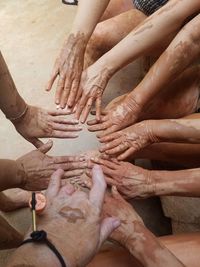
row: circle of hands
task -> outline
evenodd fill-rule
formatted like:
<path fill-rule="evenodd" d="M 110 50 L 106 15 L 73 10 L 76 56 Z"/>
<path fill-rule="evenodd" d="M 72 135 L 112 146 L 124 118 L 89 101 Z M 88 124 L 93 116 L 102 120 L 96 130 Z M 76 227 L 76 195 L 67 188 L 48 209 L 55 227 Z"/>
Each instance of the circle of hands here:
<path fill-rule="evenodd" d="M 105 70 L 99 71 L 99 69 L 91 66 L 83 71 L 83 59 L 85 51 L 78 46 L 74 46 L 74 40 L 69 38 L 56 61 L 51 78 L 46 88 L 49 92 L 58 76 L 55 101 L 58 108 L 53 111 L 48 111 L 41 108 L 30 106 L 24 116 L 13 123 L 16 129 L 25 139 L 33 144 L 37 149 L 25 155 L 17 160 L 21 179 L 20 184 L 22 189 L 36 191 L 46 189 L 47 206 L 39 220 L 39 227 L 47 230 L 50 235 L 57 229 L 58 247 L 62 251 L 65 245 L 63 234 L 68 229 L 65 239 L 69 240 L 69 253 L 67 260 L 75 266 L 82 266 L 90 261 L 107 237 L 112 233 L 111 238 L 125 245 L 132 222 L 143 222 L 131 205 L 123 199 L 134 198 L 143 198 L 154 194 L 155 184 L 149 172 L 128 162 L 122 161 L 156 141 L 151 128 L 145 121 L 134 124 L 138 120 L 140 111 L 138 105 L 130 103 L 128 94 L 114 99 L 103 111 L 101 108 L 102 96 L 109 79 L 109 73 Z M 95 119 L 87 122 L 89 131 L 98 132 L 97 136 L 102 144 L 99 150 L 100 154 L 92 157 L 86 153 L 79 156 L 50 156 L 46 154 L 52 147 L 54 143 L 50 140 L 45 144 L 38 138 L 77 138 L 82 128 L 78 122 L 85 123 L 94 103 L 96 108 Z M 79 257 L 74 258 L 73 253 L 70 254 L 70 250 L 75 250 L 80 245 L 79 240 L 80 235 L 84 239 L 90 240 L 90 246 L 84 246 L 79 249 Z M 87 193 L 80 190 L 81 185 L 91 190 Z M 111 192 L 106 191 L 106 184 L 111 185 Z M 66 116 L 74 113 L 74 118 L 69 120 Z M 82 42 L 82 36 L 79 36 L 78 43 Z M 74 262 L 81 258 L 81 262 Z"/>

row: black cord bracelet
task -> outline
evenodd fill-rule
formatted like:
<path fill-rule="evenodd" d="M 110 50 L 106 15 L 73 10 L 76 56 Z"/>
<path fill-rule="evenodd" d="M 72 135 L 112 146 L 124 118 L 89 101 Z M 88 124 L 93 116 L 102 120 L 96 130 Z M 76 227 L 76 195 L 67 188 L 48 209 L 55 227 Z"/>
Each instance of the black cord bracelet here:
<path fill-rule="evenodd" d="M 20 246 L 29 243 L 42 243 L 46 244 L 55 255 L 56 255 L 60 262 L 62 267 L 67 267 L 63 258 L 59 252 L 53 244 L 49 241 L 47 237 L 47 233 L 43 230 L 39 231 L 36 231 L 32 232 L 30 236 L 31 238 L 26 240 L 22 242 Z"/>

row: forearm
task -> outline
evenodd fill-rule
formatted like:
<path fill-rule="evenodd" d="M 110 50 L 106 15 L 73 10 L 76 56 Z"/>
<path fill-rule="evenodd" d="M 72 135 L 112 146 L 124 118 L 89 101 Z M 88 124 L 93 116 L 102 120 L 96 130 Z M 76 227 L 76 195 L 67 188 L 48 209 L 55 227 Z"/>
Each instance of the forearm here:
<path fill-rule="evenodd" d="M 0 51 L 0 89 L 1 93 L 0 102 L 0 108 L 3 112 L 7 118 L 16 118 L 20 116 L 24 112 L 26 108 L 26 104 L 22 97 L 19 94 L 16 88 L 13 80 L 10 74 L 7 66 L 1 53 Z"/>
<path fill-rule="evenodd" d="M 200 36 L 200 15 L 198 15 L 183 28 L 177 35 L 174 39 L 169 46 L 152 67 L 147 74 L 140 84 L 130 93 L 128 97 L 133 99 L 143 107 L 161 90 L 170 82 L 176 78 L 190 65 L 197 59 L 200 54 L 200 44 L 199 40 Z M 182 3 L 182 1 L 179 2 Z"/>
<path fill-rule="evenodd" d="M 148 230 L 145 226 L 138 222 L 135 222 L 134 225 L 132 234 L 130 234 L 126 242 L 125 246 L 134 257 L 145 267 L 184 267 L 184 266 L 168 249 L 164 247 L 160 241 Z"/>
<path fill-rule="evenodd" d="M 157 160 L 167 162 L 177 163 L 181 165 L 179 166 L 184 166 L 190 168 L 195 168 L 199 167 L 200 149 L 200 144 L 194 144 L 172 143 L 155 143 L 137 152 L 133 155 L 133 159 L 139 159 L 137 158 L 144 159 Z"/>
<path fill-rule="evenodd" d="M 185 0 L 181 1 L 175 0 L 171 1 L 163 7 L 148 18 L 135 29 L 125 38 L 111 50 L 103 56 L 100 60 L 106 63 L 107 67 L 114 73 L 124 66 L 126 65 L 140 56 L 145 54 L 152 50 L 153 47 L 157 45 L 166 38 L 172 33 L 176 32 L 181 26 L 184 22 L 188 16 L 198 11 L 200 7 L 199 1 L 197 0 L 192 3 Z"/>
<path fill-rule="evenodd" d="M 200 143 L 200 119 L 189 119 L 184 118 L 180 119 L 176 119 L 156 120 L 152 120 L 148 121 L 147 125 L 151 128 L 150 132 L 151 132 L 155 140 L 158 140 L 158 142 L 170 142 L 183 143 L 196 144 Z"/>
<path fill-rule="evenodd" d="M 170 196 L 168 195 L 178 196 L 199 197 L 200 195 L 200 168 L 195 168 L 197 169 L 191 169 L 176 171 L 149 171 L 154 190 L 154 194 L 158 196 Z"/>
<path fill-rule="evenodd" d="M 71 30 L 71 34 L 75 34 L 80 33 L 84 34 L 86 40 L 88 41 L 96 26 L 110 1 L 111 0 L 104 0 L 100 1 L 96 0 L 90 1 L 92 0 L 80 0 L 79 3 L 77 13 Z"/>
<path fill-rule="evenodd" d="M 17 163 L 13 160 L 4 159 L 0 159 L 0 191 L 2 191 L 11 188 L 20 187 L 22 180 L 22 178 L 24 175 L 23 171 Z"/>

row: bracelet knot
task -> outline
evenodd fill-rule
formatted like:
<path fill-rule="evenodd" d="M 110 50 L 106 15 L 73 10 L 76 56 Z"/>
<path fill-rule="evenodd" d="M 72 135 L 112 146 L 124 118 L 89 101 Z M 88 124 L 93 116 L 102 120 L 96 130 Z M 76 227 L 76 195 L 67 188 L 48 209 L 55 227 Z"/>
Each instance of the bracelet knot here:
<path fill-rule="evenodd" d="M 32 232 L 30 236 L 31 236 L 31 238 L 36 242 L 40 242 L 48 240 L 47 239 L 47 233 L 43 230 L 39 231 L 36 231 Z"/>

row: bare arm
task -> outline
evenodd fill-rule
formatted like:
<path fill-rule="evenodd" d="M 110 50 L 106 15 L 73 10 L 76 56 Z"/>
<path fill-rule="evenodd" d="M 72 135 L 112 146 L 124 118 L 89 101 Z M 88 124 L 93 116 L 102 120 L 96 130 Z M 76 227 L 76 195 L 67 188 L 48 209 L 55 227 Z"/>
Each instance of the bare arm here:
<path fill-rule="evenodd" d="M 189 2 L 186 0 L 178 1 L 180 0 L 173 0 L 175 1 L 170 1 L 163 7 L 148 18 L 135 29 L 131 33 L 112 49 L 99 60 L 101 62 L 105 62 L 107 68 L 111 69 L 114 73 L 124 66 L 137 58 L 142 55 L 144 55 L 150 51 L 153 47 L 157 45 L 171 34 L 177 31 L 188 17 L 193 14 L 198 12 L 200 8 L 200 4 L 198 0 L 194 0 Z"/>
<path fill-rule="evenodd" d="M 121 224 L 119 228 L 114 231 L 111 238 L 118 242 L 127 249 L 130 253 L 132 255 L 145 267 L 184 267 L 184 265 L 165 247 L 163 245 L 143 224 L 143 221 L 135 211 L 132 206 L 123 199 L 117 191 L 114 186 L 112 189 L 112 197 L 107 196 L 105 200 L 103 212 L 105 216 L 117 216 L 121 220 Z"/>
<path fill-rule="evenodd" d="M 16 118 L 20 116 L 24 112 L 26 108 L 26 104 L 22 97 L 19 94 L 16 88 L 14 83 L 7 66 L 1 53 L 0 51 L 0 91 L 1 95 L 0 100 L 0 108 L 8 119 L 12 118 Z"/>
<path fill-rule="evenodd" d="M 110 0 L 104 0 L 100 1 L 96 0 L 92 1 L 88 0 L 79 0 L 78 10 L 70 32 L 64 44 L 58 57 L 55 62 L 51 77 L 46 87 L 47 92 L 51 89 L 58 75 L 59 77 L 55 97 L 55 103 L 63 108 L 67 105 L 71 107 L 74 103 L 78 89 L 80 79 L 83 68 L 84 60 L 84 55 L 87 44 L 93 31 L 105 10 Z"/>

